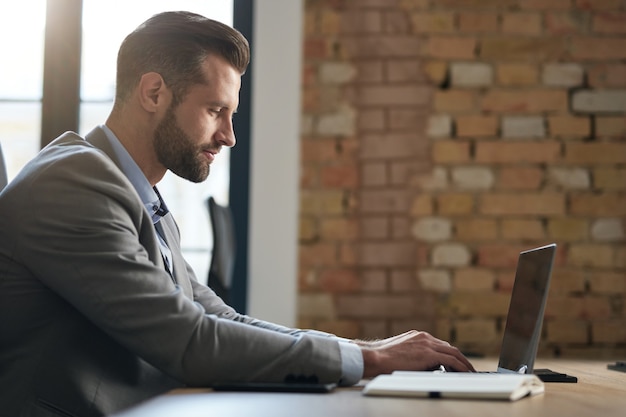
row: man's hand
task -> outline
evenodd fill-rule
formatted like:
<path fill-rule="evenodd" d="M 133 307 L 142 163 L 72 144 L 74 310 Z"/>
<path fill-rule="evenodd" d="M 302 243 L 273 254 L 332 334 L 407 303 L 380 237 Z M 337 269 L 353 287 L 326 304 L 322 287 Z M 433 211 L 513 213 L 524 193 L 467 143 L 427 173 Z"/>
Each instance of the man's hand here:
<path fill-rule="evenodd" d="M 409 370 L 420 371 L 437 369 L 441 364 L 451 371 L 475 371 L 473 366 L 457 348 L 442 340 L 436 338 L 425 332 L 419 332 L 414 330 L 390 338 L 372 342 L 362 341 L 354 341 L 361 347 L 364 361 L 364 378 L 370 378 L 380 374 L 390 373 L 396 370 Z"/>

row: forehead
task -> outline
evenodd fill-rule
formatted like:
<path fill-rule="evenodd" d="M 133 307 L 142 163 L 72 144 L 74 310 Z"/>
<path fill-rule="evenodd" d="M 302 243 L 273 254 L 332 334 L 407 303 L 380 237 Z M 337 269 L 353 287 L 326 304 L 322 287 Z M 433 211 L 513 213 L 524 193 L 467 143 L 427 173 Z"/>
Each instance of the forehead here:
<path fill-rule="evenodd" d="M 192 87 L 190 94 L 194 94 L 198 96 L 203 96 L 208 100 L 214 100 L 222 102 L 228 107 L 232 106 L 237 107 L 239 92 L 241 84 L 241 76 L 238 70 L 230 64 L 224 59 L 216 55 L 210 55 L 203 61 L 202 68 L 205 82 L 202 84 L 198 84 Z"/>

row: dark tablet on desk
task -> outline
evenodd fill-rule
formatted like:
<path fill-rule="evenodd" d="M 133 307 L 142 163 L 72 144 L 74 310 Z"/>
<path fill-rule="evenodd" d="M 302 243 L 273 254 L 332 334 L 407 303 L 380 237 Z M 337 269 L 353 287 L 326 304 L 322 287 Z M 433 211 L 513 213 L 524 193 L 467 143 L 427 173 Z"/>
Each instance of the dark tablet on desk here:
<path fill-rule="evenodd" d="M 249 382 L 240 382 L 236 383 L 221 383 L 215 384 L 211 387 L 217 391 L 235 391 L 258 392 L 288 392 L 311 393 L 327 393 L 332 391 L 336 386 L 336 384 L 304 383 L 271 383 Z"/>

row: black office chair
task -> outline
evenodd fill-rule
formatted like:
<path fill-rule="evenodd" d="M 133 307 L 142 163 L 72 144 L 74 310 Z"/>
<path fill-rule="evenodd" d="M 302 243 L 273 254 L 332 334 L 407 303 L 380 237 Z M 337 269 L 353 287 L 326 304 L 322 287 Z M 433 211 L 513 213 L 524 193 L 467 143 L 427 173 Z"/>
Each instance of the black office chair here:
<path fill-rule="evenodd" d="M 2 147 L 0 143 L 0 191 L 7 185 L 8 181 L 7 172 L 5 162 L 2 151 Z"/>
<path fill-rule="evenodd" d="M 231 293 L 236 247 L 234 223 L 230 207 L 219 205 L 211 196 L 207 202 L 213 234 L 213 248 L 208 279 L 208 285 L 227 303 L 231 303 Z"/>

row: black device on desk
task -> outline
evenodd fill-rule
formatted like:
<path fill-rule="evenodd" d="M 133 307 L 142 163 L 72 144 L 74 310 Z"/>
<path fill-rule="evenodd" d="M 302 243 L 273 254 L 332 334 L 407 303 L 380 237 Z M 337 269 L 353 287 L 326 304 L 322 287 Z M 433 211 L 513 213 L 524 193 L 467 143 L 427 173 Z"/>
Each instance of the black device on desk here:
<path fill-rule="evenodd" d="M 608 364 L 607 367 L 608 369 L 622 372 L 626 372 L 626 360 L 624 361 L 616 361 L 616 362 L 612 364 Z"/>
<path fill-rule="evenodd" d="M 293 383 L 289 382 L 283 383 L 253 382 L 234 382 L 230 383 L 220 383 L 214 384 L 211 388 L 217 391 L 236 391 L 259 392 L 289 392 L 312 393 L 327 393 L 332 391 L 338 385 L 331 383 L 327 384 L 317 383 L 309 383 L 305 382 L 299 383 Z"/>
<path fill-rule="evenodd" d="M 570 375 L 553 371 L 549 369 L 544 368 L 542 369 L 536 369 L 532 372 L 537 376 L 544 382 L 552 382 L 573 383 L 577 383 L 577 377 Z"/>

